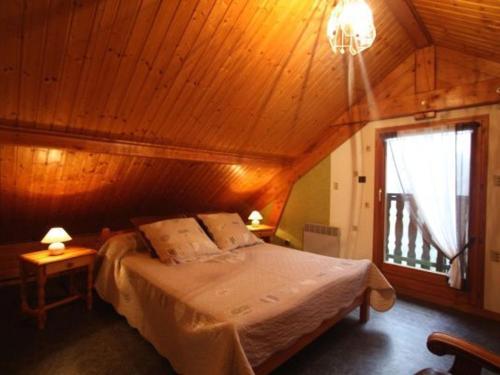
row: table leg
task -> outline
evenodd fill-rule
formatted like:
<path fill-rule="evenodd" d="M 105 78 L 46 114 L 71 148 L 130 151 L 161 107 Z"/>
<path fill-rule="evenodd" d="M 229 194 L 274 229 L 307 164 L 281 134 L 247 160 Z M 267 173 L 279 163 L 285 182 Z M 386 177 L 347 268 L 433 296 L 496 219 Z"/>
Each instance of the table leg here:
<path fill-rule="evenodd" d="M 92 296 L 93 288 L 93 277 L 94 263 L 93 261 L 88 265 L 87 286 L 87 309 L 90 310 L 92 309 L 92 302 L 93 294 Z"/>
<path fill-rule="evenodd" d="M 38 299 L 38 306 L 37 310 L 38 326 L 39 329 L 43 329 L 45 326 L 46 317 L 45 304 L 45 286 L 47 277 L 46 276 L 45 267 L 39 267 L 37 275 Z"/>
<path fill-rule="evenodd" d="M 26 287 L 27 280 L 27 276 L 24 264 L 21 260 L 19 263 L 20 277 L 20 289 L 21 305 L 21 309 L 23 312 L 28 310 L 27 293 L 27 285 Z"/>
<path fill-rule="evenodd" d="M 71 271 L 71 272 L 69 275 L 69 284 L 70 282 L 69 289 L 69 294 L 72 296 L 77 294 L 77 290 L 75 284 L 75 271 Z"/>

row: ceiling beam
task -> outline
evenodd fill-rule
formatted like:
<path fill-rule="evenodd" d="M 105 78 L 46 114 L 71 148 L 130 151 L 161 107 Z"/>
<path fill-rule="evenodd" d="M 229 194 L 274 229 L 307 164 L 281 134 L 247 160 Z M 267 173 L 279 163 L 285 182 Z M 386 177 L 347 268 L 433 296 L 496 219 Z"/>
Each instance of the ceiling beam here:
<path fill-rule="evenodd" d="M 335 123 L 334 126 L 343 126 L 351 124 L 355 124 L 364 123 L 368 121 L 381 120 L 424 113 L 434 111 L 438 112 L 467 107 L 500 103 L 500 79 L 492 79 L 484 81 L 447 88 L 433 90 L 422 93 L 414 93 L 416 94 L 383 99 L 377 99 L 377 107 L 375 111 L 373 106 L 364 101 L 351 107 L 349 111 L 344 113 Z"/>
<path fill-rule="evenodd" d="M 200 149 L 131 141 L 98 137 L 93 137 L 49 130 L 30 129 L 22 127 L 15 127 L 11 125 L 0 124 L 0 144 L 10 144 L 48 148 L 64 149 L 95 153 L 142 157 L 202 162 L 224 164 L 241 164 L 274 167 L 282 167 L 290 165 L 292 159 L 271 156 L 247 155 Z"/>
<path fill-rule="evenodd" d="M 420 17 L 411 0 L 384 0 L 397 20 L 406 31 L 414 43 L 417 48 L 423 48 L 433 44 L 432 38 L 424 23 Z"/>

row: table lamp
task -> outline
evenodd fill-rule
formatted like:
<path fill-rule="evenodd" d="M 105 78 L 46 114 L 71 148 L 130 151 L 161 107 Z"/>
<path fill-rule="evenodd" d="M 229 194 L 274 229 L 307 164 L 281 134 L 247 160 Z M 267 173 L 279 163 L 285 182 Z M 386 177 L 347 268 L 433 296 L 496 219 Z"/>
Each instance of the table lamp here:
<path fill-rule="evenodd" d="M 263 218 L 261 214 L 257 210 L 253 210 L 255 211 L 252 211 L 248 218 L 251 222 L 252 226 L 257 226 L 260 224 L 260 220 L 264 219 Z"/>
<path fill-rule="evenodd" d="M 73 239 L 69 235 L 63 228 L 59 227 L 55 227 L 50 229 L 41 241 L 41 243 L 50 244 L 48 248 L 50 255 L 59 255 L 64 253 L 65 247 L 64 243 Z"/>

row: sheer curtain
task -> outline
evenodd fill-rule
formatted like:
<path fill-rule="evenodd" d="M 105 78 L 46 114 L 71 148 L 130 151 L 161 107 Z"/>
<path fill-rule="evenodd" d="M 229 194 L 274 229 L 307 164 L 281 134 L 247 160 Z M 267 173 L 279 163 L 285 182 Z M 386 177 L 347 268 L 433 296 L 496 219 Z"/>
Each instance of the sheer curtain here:
<path fill-rule="evenodd" d="M 462 289 L 466 266 L 463 255 L 468 246 L 469 205 L 471 151 L 471 138 L 472 130 L 460 130 L 455 127 L 440 127 L 425 130 L 397 132 L 397 136 L 386 140 L 388 156 L 393 159 L 396 170 L 403 193 L 412 195 L 415 204 L 410 206 L 410 213 L 414 218 L 422 232 L 428 236 L 427 240 L 450 260 L 451 264 L 448 276 L 449 285 L 454 288 Z"/>

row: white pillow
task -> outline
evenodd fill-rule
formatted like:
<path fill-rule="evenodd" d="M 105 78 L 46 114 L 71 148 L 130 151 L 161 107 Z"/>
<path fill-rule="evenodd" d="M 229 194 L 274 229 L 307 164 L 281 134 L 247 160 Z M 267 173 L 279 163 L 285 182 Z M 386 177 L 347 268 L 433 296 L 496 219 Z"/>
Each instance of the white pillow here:
<path fill-rule="evenodd" d="M 219 213 L 215 214 L 200 214 L 196 216 L 201 219 L 219 248 L 224 251 L 252 245 L 264 242 L 263 241 L 250 232 L 239 215 L 236 213 Z"/>
<path fill-rule="evenodd" d="M 139 229 L 156 253 L 161 261 L 165 263 L 183 263 L 196 260 L 203 256 L 211 255 L 220 253 L 221 252 L 205 233 L 194 218 L 180 218 L 178 219 L 169 219 L 139 226 Z"/>

